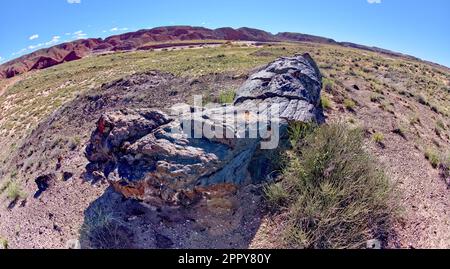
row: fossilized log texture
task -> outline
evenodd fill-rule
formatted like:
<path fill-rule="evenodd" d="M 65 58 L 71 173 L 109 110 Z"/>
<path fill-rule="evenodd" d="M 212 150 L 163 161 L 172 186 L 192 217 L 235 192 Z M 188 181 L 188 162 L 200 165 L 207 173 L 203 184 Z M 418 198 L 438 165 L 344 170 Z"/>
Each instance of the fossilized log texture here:
<path fill-rule="evenodd" d="M 230 192 L 243 185 L 265 181 L 265 173 L 248 172 L 266 170 L 270 166 L 261 151 L 260 146 L 263 141 L 260 137 L 249 138 L 248 134 L 253 123 L 258 121 L 258 115 L 266 113 L 256 110 L 262 106 L 269 110 L 277 104 L 280 109 L 280 135 L 285 134 L 289 121 L 315 121 L 321 123 L 324 119 L 320 104 L 321 75 L 314 61 L 307 55 L 279 59 L 251 76 L 238 91 L 234 106 L 213 108 L 182 114 L 176 117 L 171 117 L 160 111 L 150 110 L 122 110 L 103 115 L 99 121 L 86 150 L 86 156 L 90 162 L 87 168 L 89 174 L 100 176 L 108 180 L 115 189 L 126 197 L 142 200 L 153 205 L 172 204 L 190 205 L 207 194 L 225 192 Z M 205 136 L 196 138 L 186 131 L 186 123 L 192 126 L 206 126 L 224 136 L 209 138 Z M 223 117 L 223 111 L 234 108 L 237 112 Z M 246 123 L 243 131 L 237 127 L 240 123 Z M 259 164 L 261 169 L 255 167 L 249 168 L 249 164 Z"/>

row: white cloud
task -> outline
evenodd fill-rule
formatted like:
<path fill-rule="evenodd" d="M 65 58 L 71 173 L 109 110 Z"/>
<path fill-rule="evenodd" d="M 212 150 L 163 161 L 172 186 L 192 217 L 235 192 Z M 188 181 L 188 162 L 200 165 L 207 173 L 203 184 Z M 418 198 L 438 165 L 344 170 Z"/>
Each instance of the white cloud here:
<path fill-rule="evenodd" d="M 87 34 L 82 31 L 84 30 L 80 30 L 72 33 L 66 33 L 66 35 L 70 35 L 72 37 L 68 39 L 83 39 L 87 37 Z"/>
<path fill-rule="evenodd" d="M 67 0 L 67 3 L 72 4 L 80 4 L 81 2 L 81 0 Z"/>
<path fill-rule="evenodd" d="M 61 37 L 59 36 L 53 36 L 51 40 L 45 43 L 46 46 L 48 46 L 59 42 Z"/>
<path fill-rule="evenodd" d="M 34 40 L 39 38 L 39 35 L 37 34 L 35 34 L 31 36 L 30 35 L 29 40 Z"/>
<path fill-rule="evenodd" d="M 31 45 L 18 51 L 11 54 L 13 56 L 21 55 L 22 54 L 28 51 L 31 51 L 42 47 L 49 46 L 53 45 L 60 42 L 61 41 L 61 37 L 59 36 L 53 36 L 51 40 L 48 41 L 48 42 Z"/>
<path fill-rule="evenodd" d="M 381 4 L 382 0 L 368 0 L 366 1 L 370 4 Z"/>
<path fill-rule="evenodd" d="M 45 44 L 42 43 L 39 43 L 39 44 L 27 46 L 29 47 L 26 49 L 33 50 L 37 48 L 41 47 Z"/>
<path fill-rule="evenodd" d="M 111 32 L 123 31 L 127 31 L 129 29 L 125 27 L 123 28 L 122 28 L 115 27 L 109 30 Z"/>
<path fill-rule="evenodd" d="M 19 51 L 12 53 L 12 56 L 15 56 L 23 53 L 27 51 L 27 48 L 23 48 L 25 49 L 22 49 Z"/>
<path fill-rule="evenodd" d="M 82 39 L 86 37 L 88 35 L 82 31 L 78 31 L 74 33 L 74 37 L 78 39 Z"/>

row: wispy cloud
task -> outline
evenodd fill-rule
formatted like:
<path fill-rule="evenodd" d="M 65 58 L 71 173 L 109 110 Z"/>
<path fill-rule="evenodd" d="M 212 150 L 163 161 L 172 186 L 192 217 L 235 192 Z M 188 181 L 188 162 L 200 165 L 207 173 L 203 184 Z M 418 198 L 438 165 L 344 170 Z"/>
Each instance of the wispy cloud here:
<path fill-rule="evenodd" d="M 30 35 L 29 40 L 34 40 L 39 38 L 39 35 L 37 34 L 35 34 L 31 36 Z"/>
<path fill-rule="evenodd" d="M 37 48 L 44 46 L 44 44 L 42 43 L 38 43 L 40 44 L 32 45 L 28 46 L 27 49 L 32 50 L 33 50 Z"/>
<path fill-rule="evenodd" d="M 129 29 L 125 27 L 123 28 L 115 27 L 109 30 L 111 32 L 126 31 Z"/>
<path fill-rule="evenodd" d="M 47 42 L 30 45 L 29 46 L 11 54 L 13 56 L 17 56 L 29 51 L 30 51 L 47 46 L 50 46 L 61 42 L 61 37 L 56 35 L 54 36 L 53 36 L 51 40 L 47 41 Z"/>
<path fill-rule="evenodd" d="M 11 54 L 12 56 L 16 56 L 21 54 L 27 51 L 29 49 L 25 48 L 23 49 L 22 49 L 18 51 Z"/>
<path fill-rule="evenodd" d="M 11 54 L 11 56 L 17 57 L 25 53 L 34 51 L 34 50 L 55 45 L 64 42 L 77 39 L 83 39 L 87 37 L 88 36 L 83 30 L 79 30 L 75 32 L 65 32 L 64 34 L 51 36 L 53 37 L 52 38 L 46 42 L 36 43 L 38 44 L 32 44 L 18 51 Z M 32 36 L 28 39 L 33 40 L 39 38 L 37 34 Z M 122 29 L 127 29 L 125 28 L 117 28 L 118 31 Z M 64 35 L 64 38 L 60 37 Z"/>
<path fill-rule="evenodd" d="M 72 4 L 80 4 L 81 2 L 81 0 L 67 0 L 67 3 Z"/>
<path fill-rule="evenodd" d="M 45 43 L 46 46 L 48 46 L 59 42 L 61 38 L 60 36 L 53 36 L 51 40 Z"/>
<path fill-rule="evenodd" d="M 382 0 L 368 0 L 366 1 L 370 4 L 381 4 Z"/>
<path fill-rule="evenodd" d="M 84 30 L 81 30 L 77 31 L 71 34 L 72 35 L 72 39 L 82 39 L 87 37 L 87 34 L 82 31 Z"/>

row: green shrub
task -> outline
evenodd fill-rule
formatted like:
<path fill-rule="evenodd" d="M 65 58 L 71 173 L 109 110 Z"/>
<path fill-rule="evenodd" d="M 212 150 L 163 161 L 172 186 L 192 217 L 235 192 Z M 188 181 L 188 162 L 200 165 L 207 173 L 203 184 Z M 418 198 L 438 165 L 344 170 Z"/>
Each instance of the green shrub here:
<path fill-rule="evenodd" d="M 130 247 L 129 242 L 130 242 L 129 238 L 121 221 L 114 213 L 103 209 L 99 207 L 95 207 L 86 217 L 80 231 L 80 241 L 83 247 L 90 249 L 121 249 Z"/>
<path fill-rule="evenodd" d="M 321 101 L 322 107 L 324 110 L 328 110 L 331 109 L 331 102 L 329 98 L 327 96 L 323 95 L 321 97 Z"/>
<path fill-rule="evenodd" d="M 219 96 L 218 100 L 220 104 L 228 104 L 233 103 L 235 98 L 236 94 L 233 90 L 229 90 L 220 93 Z"/>
<path fill-rule="evenodd" d="M 312 133 L 317 126 L 317 124 L 312 122 L 308 123 L 300 122 L 294 122 L 289 125 L 288 132 L 291 144 L 293 147 L 297 147 L 297 145 L 305 139 L 305 137 Z"/>
<path fill-rule="evenodd" d="M 272 209 L 277 209 L 275 210 L 281 209 L 285 202 L 289 199 L 289 195 L 287 191 L 286 191 L 281 183 L 276 183 L 265 186 L 265 190 L 266 198 L 269 205 Z"/>
<path fill-rule="evenodd" d="M 372 137 L 373 141 L 376 143 L 382 143 L 384 140 L 384 135 L 382 133 L 376 132 Z"/>
<path fill-rule="evenodd" d="M 353 111 L 356 107 L 356 105 L 355 101 L 354 101 L 350 99 L 345 99 L 344 101 L 344 105 L 346 109 Z"/>
<path fill-rule="evenodd" d="M 391 190 L 389 181 L 374 159 L 363 149 L 363 138 L 361 130 L 349 130 L 344 124 L 334 124 L 319 127 L 305 137 L 302 147 L 293 150 L 289 155 L 289 161 L 283 171 L 283 180 L 266 188 L 266 196 L 271 207 L 288 217 L 282 240 L 283 244 L 289 248 L 364 248 L 368 239 L 380 238 L 380 234 L 386 231 L 389 227 L 393 211 L 389 204 Z"/>
<path fill-rule="evenodd" d="M 14 180 L 8 180 L 0 189 L 0 194 L 4 192 L 6 192 L 6 196 L 9 200 L 13 201 L 26 198 L 26 194 L 22 189 L 18 183 Z"/>
<path fill-rule="evenodd" d="M 1 249 L 5 250 L 8 249 L 9 245 L 7 240 L 1 237 L 0 238 L 0 251 Z"/>
<path fill-rule="evenodd" d="M 384 97 L 380 95 L 372 94 L 370 97 L 371 102 L 376 103 L 381 103 L 381 102 L 384 98 Z"/>
<path fill-rule="evenodd" d="M 424 154 L 426 159 L 428 160 L 433 167 L 433 168 L 437 168 L 439 166 L 440 160 L 439 156 L 436 152 L 436 151 L 430 148 L 428 148 L 425 152 Z"/>
<path fill-rule="evenodd" d="M 322 80 L 323 90 L 327 92 L 331 92 L 333 89 L 334 85 L 334 81 L 328 78 L 323 78 Z"/>

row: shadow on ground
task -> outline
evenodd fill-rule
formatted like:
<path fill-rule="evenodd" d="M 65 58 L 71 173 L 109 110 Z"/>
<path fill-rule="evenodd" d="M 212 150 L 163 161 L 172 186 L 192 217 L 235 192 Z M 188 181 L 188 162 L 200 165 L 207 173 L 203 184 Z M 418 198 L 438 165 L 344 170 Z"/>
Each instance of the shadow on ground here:
<path fill-rule="evenodd" d="M 193 209 L 181 208 L 154 208 L 134 200 L 125 199 L 122 195 L 115 192 L 112 188 L 108 188 L 105 193 L 90 205 L 84 213 L 84 223 L 80 232 L 80 241 L 82 249 L 161 249 L 184 248 L 194 249 L 205 248 L 211 249 L 222 248 L 244 249 L 249 247 L 261 223 L 262 210 L 261 189 L 250 185 L 238 192 L 231 203 L 219 204 L 223 201 L 203 201 Z"/>

